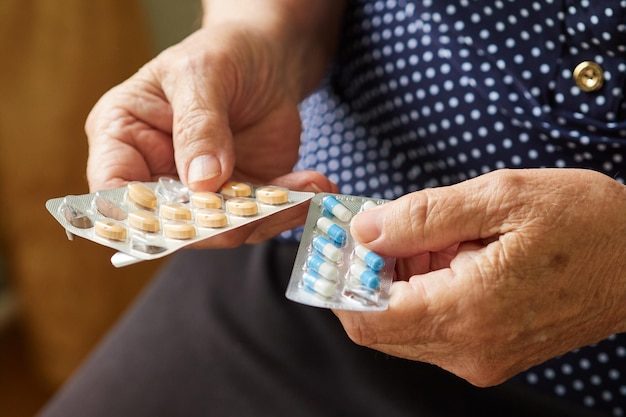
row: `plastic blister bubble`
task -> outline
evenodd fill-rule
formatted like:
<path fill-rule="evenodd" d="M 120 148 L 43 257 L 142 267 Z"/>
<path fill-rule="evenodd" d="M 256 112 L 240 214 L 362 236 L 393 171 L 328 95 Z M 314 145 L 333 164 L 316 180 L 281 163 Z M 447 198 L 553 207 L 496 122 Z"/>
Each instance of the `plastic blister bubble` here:
<path fill-rule="evenodd" d="M 384 204 L 386 200 L 335 194 L 320 193 L 314 196 L 311 202 L 301 241 L 286 293 L 287 298 L 297 302 L 317 307 L 354 310 L 384 310 L 388 307 L 389 292 L 393 278 L 395 259 L 383 257 L 357 244 L 350 234 L 350 223 L 354 215 L 359 212 L 380 204 Z"/>
<path fill-rule="evenodd" d="M 131 182 L 125 187 L 88 194 L 69 196 L 47 200 L 46 208 L 65 229 L 68 237 L 78 236 L 120 251 L 111 259 L 115 266 L 121 266 L 165 256 L 189 245 L 272 215 L 310 200 L 314 193 L 292 191 L 282 187 L 266 186 L 255 186 L 251 184 L 231 181 L 219 193 L 207 192 L 192 192 L 179 181 L 169 178 L 162 178 L 156 183 Z M 257 199 L 256 190 L 261 190 Z"/>

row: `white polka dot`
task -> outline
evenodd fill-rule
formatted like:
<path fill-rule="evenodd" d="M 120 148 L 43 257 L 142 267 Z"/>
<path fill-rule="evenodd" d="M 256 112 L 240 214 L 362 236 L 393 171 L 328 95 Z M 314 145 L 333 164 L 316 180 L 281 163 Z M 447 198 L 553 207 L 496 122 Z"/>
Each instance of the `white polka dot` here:
<path fill-rule="evenodd" d="M 297 169 L 317 169 L 339 184 L 341 192 L 394 198 L 425 186 L 450 185 L 496 169 L 529 166 L 584 167 L 603 171 L 620 182 L 625 171 L 623 149 L 626 136 L 626 105 L 621 107 L 624 86 L 614 80 L 626 72 L 626 48 L 616 38 L 626 30 L 620 18 L 626 6 L 624 1 L 608 7 L 586 0 L 571 4 L 563 12 L 555 1 L 506 2 L 499 0 L 481 5 L 466 0 L 438 3 L 432 0 L 417 3 L 392 1 L 359 1 L 349 10 L 362 15 L 347 32 L 342 57 L 347 64 L 330 83 L 309 97 L 302 106 L 303 137 Z M 609 383 L 625 386 L 619 361 L 626 357 L 626 348 L 619 346 L 595 350 L 580 350 L 586 353 L 523 375 L 527 382 L 537 386 L 540 378 L 553 395 L 569 397 L 575 392 L 575 401 L 595 407 L 610 403 L 612 415 L 623 415 L 625 388 L 608 389 Z M 605 68 L 604 94 L 586 94 L 573 84 L 571 67 L 584 59 L 595 60 Z"/>

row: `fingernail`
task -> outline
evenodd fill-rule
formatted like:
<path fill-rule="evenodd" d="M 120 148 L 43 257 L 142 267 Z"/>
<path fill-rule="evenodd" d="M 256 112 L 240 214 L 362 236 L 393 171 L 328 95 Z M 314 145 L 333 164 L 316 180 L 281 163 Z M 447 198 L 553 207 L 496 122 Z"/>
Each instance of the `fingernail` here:
<path fill-rule="evenodd" d="M 382 214 L 376 207 L 358 214 L 351 220 L 351 233 L 356 240 L 361 243 L 370 243 L 380 237 L 382 230 Z"/>
<path fill-rule="evenodd" d="M 310 183 L 308 188 L 312 190 L 316 193 L 320 193 L 324 191 L 315 183 L 313 182 L 311 183 Z"/>
<path fill-rule="evenodd" d="M 201 155 L 192 160 L 188 169 L 188 183 L 191 184 L 209 180 L 220 175 L 221 173 L 221 167 L 219 161 L 212 155 L 204 154 L 206 155 Z"/>

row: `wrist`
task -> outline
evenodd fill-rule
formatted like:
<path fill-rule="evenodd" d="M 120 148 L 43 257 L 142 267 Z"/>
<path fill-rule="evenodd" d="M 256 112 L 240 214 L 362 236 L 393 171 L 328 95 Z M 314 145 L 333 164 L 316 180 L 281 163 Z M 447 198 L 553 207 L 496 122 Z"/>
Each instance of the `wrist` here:
<path fill-rule="evenodd" d="M 203 28 L 213 27 L 223 25 L 234 25 L 240 28 L 263 36 L 275 46 L 276 56 L 285 69 L 286 80 L 295 100 L 299 101 L 306 97 L 317 85 L 325 73 L 335 49 L 345 3 L 343 0 L 318 0 L 310 2 L 299 0 L 230 0 L 226 2 L 210 0 L 204 0 Z"/>

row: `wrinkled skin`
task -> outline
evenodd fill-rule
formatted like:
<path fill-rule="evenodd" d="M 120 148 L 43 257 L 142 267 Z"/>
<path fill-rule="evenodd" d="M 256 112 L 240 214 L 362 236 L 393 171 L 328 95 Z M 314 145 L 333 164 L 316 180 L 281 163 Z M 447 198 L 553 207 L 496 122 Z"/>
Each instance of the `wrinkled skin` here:
<path fill-rule="evenodd" d="M 105 94 L 94 107 L 85 124 L 90 147 L 87 173 L 91 190 L 121 187 L 131 181 L 154 181 L 162 176 L 179 177 L 194 190 L 216 190 L 231 177 L 257 184 L 275 184 L 302 191 L 336 191 L 336 186 L 321 174 L 313 171 L 290 173 L 296 161 L 301 127 L 297 104 L 297 94 L 292 87 L 295 82 L 289 76 L 289 67 L 284 61 L 277 45 L 258 32 L 250 32 L 228 24 L 208 29 L 201 29 L 179 44 L 165 51 L 138 71 L 134 76 Z M 308 207 L 304 205 L 282 212 L 266 221 L 233 230 L 197 245 L 203 247 L 230 247 L 264 240 L 282 231 L 301 224 Z M 194 178 L 191 172 L 195 156 L 202 156 Z M 206 168 L 198 174 L 199 166 Z"/>
<path fill-rule="evenodd" d="M 534 365 L 578 347 L 598 341 L 614 333 L 626 331 L 626 263 L 624 256 L 626 237 L 626 188 L 600 173 L 571 169 L 533 169 L 495 172 L 454 186 L 419 191 L 356 216 L 350 229 L 357 239 L 384 256 L 399 257 L 388 312 L 358 312 L 336 311 L 349 336 L 357 343 L 400 357 L 433 363 L 479 386 L 497 384 Z"/>

